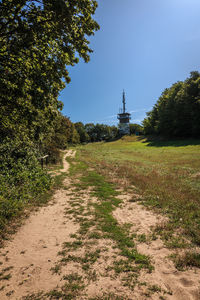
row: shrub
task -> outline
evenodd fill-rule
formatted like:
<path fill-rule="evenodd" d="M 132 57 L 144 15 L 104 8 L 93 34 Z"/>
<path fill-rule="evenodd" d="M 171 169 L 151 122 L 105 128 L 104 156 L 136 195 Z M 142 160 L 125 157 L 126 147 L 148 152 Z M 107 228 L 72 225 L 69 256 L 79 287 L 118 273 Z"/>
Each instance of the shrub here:
<path fill-rule="evenodd" d="M 38 159 L 39 153 L 36 148 L 30 140 L 26 138 L 22 139 L 16 138 L 12 140 L 7 138 L 0 146 L 0 229 L 3 229 L 8 220 L 12 217 L 16 215 L 21 211 L 25 204 L 36 201 L 37 196 L 48 189 L 49 189 L 51 182 L 50 176 L 46 172 L 41 169 Z"/>

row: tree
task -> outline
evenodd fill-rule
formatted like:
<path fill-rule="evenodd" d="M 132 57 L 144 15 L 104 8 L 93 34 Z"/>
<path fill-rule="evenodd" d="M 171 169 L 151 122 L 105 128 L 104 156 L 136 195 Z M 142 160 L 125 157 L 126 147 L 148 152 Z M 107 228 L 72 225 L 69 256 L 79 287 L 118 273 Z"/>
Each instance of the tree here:
<path fill-rule="evenodd" d="M 147 114 L 147 118 L 143 120 L 144 130 L 145 134 L 155 134 L 162 135 L 170 137 L 196 137 L 200 136 L 200 73 L 196 71 L 195 72 L 191 72 L 190 77 L 183 82 L 178 82 L 174 84 L 168 89 L 164 91 L 153 108 L 152 111 Z"/>
<path fill-rule="evenodd" d="M 135 133 L 140 134 L 144 133 L 143 132 L 143 127 L 141 125 L 137 124 L 130 124 L 130 134 L 137 134 Z"/>
<path fill-rule="evenodd" d="M 80 139 L 80 143 L 86 143 L 90 141 L 90 138 L 87 132 L 86 131 L 84 124 L 82 122 L 78 122 L 74 124 L 77 131 L 79 135 Z"/>
<path fill-rule="evenodd" d="M 97 135 L 95 129 L 95 125 L 92 123 L 88 123 L 85 125 L 85 129 L 90 138 L 91 143 L 92 142 L 95 142 L 97 139 Z"/>
<path fill-rule="evenodd" d="M 90 141 L 93 142 L 104 141 L 108 141 L 113 140 L 117 138 L 119 133 L 118 130 L 119 129 L 115 126 L 110 126 L 103 124 L 97 124 L 89 123 L 85 125 L 85 129 L 90 138 Z"/>
<path fill-rule="evenodd" d="M 37 194 L 49 187 L 51 179 L 41 168 L 39 162 L 42 153 L 56 153 L 55 145 L 64 148 L 67 142 L 79 142 L 79 136 L 73 124 L 66 118 L 61 116 L 62 103 L 58 99 L 59 93 L 70 80 L 66 66 L 78 63 L 79 58 L 83 58 L 85 62 L 89 62 L 89 56 L 92 51 L 89 46 L 88 36 L 92 35 L 99 27 L 92 17 L 97 6 L 97 2 L 93 0 L 0 0 L 0 7 L 0 121 L 0 184 L 2 192 L 0 202 L 0 227 L 2 225 L 1 216 L 4 215 L 4 221 L 8 216 L 13 216 L 15 212 Z M 55 132 L 59 133 L 54 141 Z"/>
<path fill-rule="evenodd" d="M 89 40 L 85 37 L 94 34 L 95 30 L 99 29 L 98 25 L 92 18 L 97 6 L 97 2 L 93 0 L 86 0 L 82 1 L 78 0 L 40 0 L 36 1 L 16 0 L 3 0 L 0 4 L 0 41 L 1 45 L 0 56 L 0 69 L 1 73 L 0 84 L 1 93 L 0 98 L 1 111 L 0 116 L 4 121 L 0 129 L 0 134 L 1 138 L 8 136 L 12 137 L 22 133 L 22 132 L 36 141 L 42 143 L 48 134 L 51 134 L 54 121 L 57 117 L 58 110 L 62 108 L 62 104 L 58 100 L 59 91 L 64 88 L 63 77 L 67 83 L 70 81 L 69 75 L 66 69 L 66 65 L 75 65 L 78 61 L 78 56 L 89 62 L 89 55 L 92 51 L 89 47 Z"/>

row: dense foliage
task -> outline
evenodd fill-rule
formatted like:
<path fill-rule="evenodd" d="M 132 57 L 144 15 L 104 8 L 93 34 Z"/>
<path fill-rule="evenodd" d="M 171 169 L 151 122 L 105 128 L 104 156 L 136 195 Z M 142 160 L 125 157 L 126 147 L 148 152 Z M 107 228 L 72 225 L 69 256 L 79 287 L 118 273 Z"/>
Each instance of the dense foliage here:
<path fill-rule="evenodd" d="M 139 135 L 143 134 L 143 126 L 142 126 L 138 124 L 133 123 L 135 124 L 130 124 L 130 134 L 133 135 L 134 134 Z"/>
<path fill-rule="evenodd" d="M 171 88 L 165 90 L 151 111 L 147 114 L 148 116 L 143 122 L 145 134 L 153 134 L 162 135 L 170 137 L 200 137 L 200 73 L 196 71 L 195 72 L 191 72 L 190 77 L 183 81 L 178 82 L 173 84 Z"/>
<path fill-rule="evenodd" d="M 11 140 L 8 137 L 0 146 L 0 233 L 9 218 L 18 214 L 24 206 L 31 201 L 33 203 L 37 203 L 37 196 L 43 191 L 49 189 L 51 183 L 50 178 L 46 173 L 42 170 L 37 158 L 39 154 L 35 148 L 33 143 L 28 140 L 23 140 L 15 139 Z"/>
<path fill-rule="evenodd" d="M 110 126 L 103 124 L 97 124 L 89 123 L 85 125 L 85 129 L 90 138 L 90 141 L 93 142 L 104 141 L 102 140 L 108 141 L 116 139 L 118 136 L 119 138 L 119 132 L 117 127 L 115 126 Z"/>
<path fill-rule="evenodd" d="M 1 17 L 0 20 L 0 40 L 1 44 L 0 57 L 0 68 L 1 74 L 0 83 L 1 95 L 0 102 L 1 106 L 0 117 L 3 121 L 0 130 L 0 135 L 1 139 L 7 136 L 11 137 L 23 134 L 41 144 L 52 131 L 57 114 L 62 105 L 58 100 L 58 95 L 60 91 L 64 86 L 63 77 L 68 83 L 70 79 L 65 65 L 73 65 L 78 62 L 78 58 L 75 56 L 75 52 L 87 62 L 89 59 L 89 53 L 93 51 L 88 47 L 89 42 L 84 35 L 90 36 L 94 31 L 98 29 L 98 24 L 93 20 L 91 16 L 95 11 L 97 5 L 96 1 L 90 0 L 81 1 L 79 0 L 62 0 L 52 1 L 48 0 L 38 1 L 29 1 L 21 0 L 17 1 L 3 0 L 0 4 Z"/>
<path fill-rule="evenodd" d="M 85 62 L 89 62 L 89 55 L 92 51 L 89 47 L 88 36 L 93 35 L 99 26 L 92 17 L 98 4 L 95 0 L 28 0 L 1 0 L 0 5 L 0 106 L 0 173 L 0 221 L 4 222 L 26 203 L 37 194 L 49 187 L 50 179 L 40 168 L 38 160 L 41 155 L 51 152 L 56 158 L 55 147 L 64 148 L 67 142 L 79 142 L 79 136 L 73 124 L 66 118 L 61 115 L 62 104 L 58 99 L 59 92 L 64 88 L 66 82 L 70 81 L 66 66 L 78 63 L 78 57 L 83 58 Z"/>

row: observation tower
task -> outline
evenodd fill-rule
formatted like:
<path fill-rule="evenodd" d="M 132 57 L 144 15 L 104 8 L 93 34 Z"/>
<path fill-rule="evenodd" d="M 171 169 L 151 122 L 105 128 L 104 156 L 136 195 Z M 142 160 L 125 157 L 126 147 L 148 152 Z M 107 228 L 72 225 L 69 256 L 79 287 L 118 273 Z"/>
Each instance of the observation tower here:
<path fill-rule="evenodd" d="M 123 102 L 123 109 L 120 109 L 120 111 L 117 117 L 119 121 L 118 128 L 119 126 L 119 133 L 122 135 L 129 135 L 130 133 L 130 129 L 129 122 L 131 118 L 131 114 L 127 112 L 126 111 L 126 104 L 125 97 L 125 93 L 123 90 L 122 104 Z"/>

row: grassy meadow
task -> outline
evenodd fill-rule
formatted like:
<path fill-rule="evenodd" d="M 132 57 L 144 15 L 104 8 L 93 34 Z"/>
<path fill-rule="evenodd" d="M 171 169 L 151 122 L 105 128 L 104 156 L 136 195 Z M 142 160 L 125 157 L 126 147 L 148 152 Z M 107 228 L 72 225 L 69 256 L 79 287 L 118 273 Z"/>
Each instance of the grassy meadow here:
<path fill-rule="evenodd" d="M 171 248 L 185 248 L 194 249 L 194 247 L 200 246 L 200 140 L 178 140 L 168 141 L 148 140 L 142 137 L 131 136 L 112 142 L 105 143 L 105 142 L 90 144 L 78 147 L 78 159 L 83 162 L 91 169 L 102 175 L 109 182 L 114 182 L 117 189 L 133 189 L 138 194 L 138 198 L 140 203 L 163 214 L 168 218 L 168 222 L 157 228 L 153 234 L 161 236 L 167 246 Z M 176 261 L 177 265 L 193 265 L 200 266 L 200 256 L 198 253 L 192 256 L 188 254 L 184 261 Z"/>

